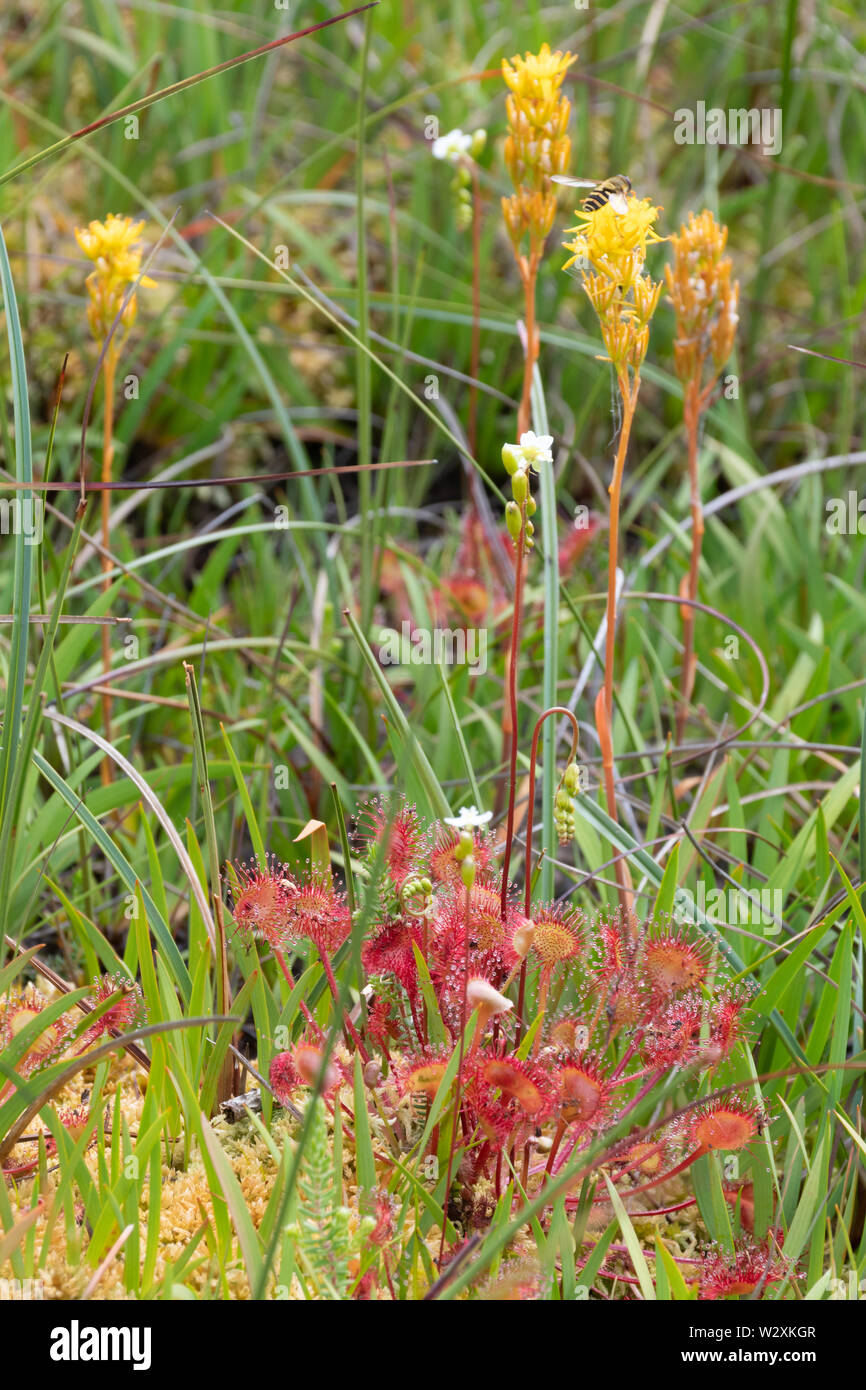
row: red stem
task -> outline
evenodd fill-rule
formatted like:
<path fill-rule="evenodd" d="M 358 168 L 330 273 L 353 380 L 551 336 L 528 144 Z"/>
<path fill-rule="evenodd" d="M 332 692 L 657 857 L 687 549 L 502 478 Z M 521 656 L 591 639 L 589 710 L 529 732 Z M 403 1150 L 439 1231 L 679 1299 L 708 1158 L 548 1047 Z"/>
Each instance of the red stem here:
<path fill-rule="evenodd" d="M 320 945 L 317 949 L 335 1004 L 339 1005 L 339 992 L 330 962 L 327 954 Z M 354 1042 L 362 1060 L 366 1064 L 369 1060 L 369 1056 L 347 1013 L 343 1014 L 343 1026 Z"/>
<path fill-rule="evenodd" d="M 688 1155 L 677 1165 L 647 1182 L 635 1188 L 628 1189 L 622 1195 L 630 1198 L 649 1190 L 683 1171 L 703 1155 L 705 1151 L 704 1147 L 699 1147 Z M 597 1201 L 604 1202 L 608 1198 L 598 1198 Z"/>
<path fill-rule="evenodd" d="M 441 1267 L 443 1257 L 448 1216 L 448 1200 L 450 1191 L 459 1120 L 467 1019 L 467 992 L 469 977 L 470 953 L 470 933 L 469 929 L 471 896 L 471 888 L 465 887 L 465 898 L 464 965 L 461 1010 L 460 1039 L 451 1132 L 445 1188 L 443 1196 L 443 1219 L 438 1260 Z"/>
<path fill-rule="evenodd" d="M 525 543 L 526 515 L 524 503 L 521 509 L 521 527 L 517 543 L 517 552 L 515 564 L 515 586 L 509 666 L 508 692 L 511 726 L 510 762 L 509 773 L 509 796 L 506 826 L 506 838 L 502 871 L 501 906 L 501 917 L 504 922 L 507 914 L 508 877 L 512 852 L 517 772 L 518 730 L 517 687 L 517 667 L 522 609 L 522 589 Z"/>

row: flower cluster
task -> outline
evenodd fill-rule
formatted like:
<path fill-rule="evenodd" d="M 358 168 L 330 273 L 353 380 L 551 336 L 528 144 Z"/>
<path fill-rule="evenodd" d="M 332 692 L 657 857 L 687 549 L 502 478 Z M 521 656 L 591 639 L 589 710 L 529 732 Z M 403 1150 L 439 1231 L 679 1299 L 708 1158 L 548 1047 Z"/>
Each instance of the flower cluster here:
<path fill-rule="evenodd" d="M 104 222 L 91 221 L 86 228 L 76 228 L 75 235 L 81 249 L 94 266 L 86 281 L 89 297 L 88 320 L 94 339 L 100 343 L 105 341 L 130 286 L 136 282 L 143 288 L 155 288 L 155 282 L 147 276 L 140 277 L 142 254 L 138 241 L 144 223 L 127 217 L 109 214 Z M 121 321 L 127 330 L 134 322 L 137 310 L 137 293 L 133 293 L 126 304 Z"/>
<path fill-rule="evenodd" d="M 451 187 L 456 200 L 458 226 L 465 230 L 472 222 L 471 167 L 473 161 L 477 161 L 484 149 L 486 142 L 486 131 L 480 128 L 470 135 L 459 128 L 455 129 L 434 140 L 431 149 L 434 158 L 454 165 L 454 176 Z"/>
<path fill-rule="evenodd" d="M 571 144 L 566 132 L 571 105 L 560 89 L 564 75 L 577 56 L 558 51 L 553 53 L 545 43 L 538 53 L 502 61 L 502 73 L 509 90 L 506 105 L 509 133 L 505 142 L 504 158 L 515 192 L 502 200 L 503 215 L 516 258 L 520 261 L 523 238 L 529 234 L 531 250 L 539 247 L 551 230 L 556 210 L 556 198 L 550 184 L 551 176 L 565 172 L 569 164 Z"/>
<path fill-rule="evenodd" d="M 502 460 L 511 479 L 512 499 L 506 504 L 505 513 L 506 524 L 513 541 L 518 544 L 523 529 L 525 550 L 530 550 L 534 544 L 533 538 L 534 528 L 531 518 L 537 505 L 530 491 L 530 471 L 538 471 L 544 466 L 552 466 L 553 460 L 552 451 L 553 437 L 548 435 L 537 436 L 532 430 L 520 434 L 520 444 L 505 443 L 502 450 Z"/>
<path fill-rule="evenodd" d="M 638 375 L 648 347 L 650 323 L 659 301 L 661 285 L 644 272 L 648 245 L 661 240 L 654 226 L 661 209 L 631 193 L 625 201 L 625 212 L 608 200 L 590 210 L 578 212 L 579 224 L 569 230 L 565 247 L 572 253 L 564 268 L 576 266 L 580 269 L 583 287 L 597 315 L 609 360 L 614 364 L 618 375 L 627 380 L 629 369 Z"/>
<path fill-rule="evenodd" d="M 576 762 L 570 761 L 567 765 L 560 784 L 555 794 L 554 821 L 560 845 L 567 845 L 573 841 L 576 829 L 574 807 L 574 798 L 580 790 L 580 768 Z"/>
<path fill-rule="evenodd" d="M 689 219 L 671 239 L 674 253 L 673 264 L 665 267 L 668 296 L 674 309 L 677 334 L 674 344 L 676 370 L 681 382 L 695 381 L 700 389 L 715 380 L 732 351 L 738 321 L 739 283 L 731 280 L 732 261 L 724 254 L 727 241 L 727 227 L 719 225 L 708 209 L 699 214 L 689 213 Z M 709 366 L 709 383 L 704 380 Z"/>

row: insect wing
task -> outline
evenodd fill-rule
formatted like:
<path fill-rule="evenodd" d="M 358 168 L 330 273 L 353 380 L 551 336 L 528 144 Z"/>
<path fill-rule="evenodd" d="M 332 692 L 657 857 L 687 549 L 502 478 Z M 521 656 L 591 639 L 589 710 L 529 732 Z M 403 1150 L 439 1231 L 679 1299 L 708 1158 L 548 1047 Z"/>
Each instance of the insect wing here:
<path fill-rule="evenodd" d="M 586 188 L 592 188 L 596 187 L 596 180 L 577 179 L 562 175 L 552 176 L 552 181 L 558 184 L 571 187 Z"/>

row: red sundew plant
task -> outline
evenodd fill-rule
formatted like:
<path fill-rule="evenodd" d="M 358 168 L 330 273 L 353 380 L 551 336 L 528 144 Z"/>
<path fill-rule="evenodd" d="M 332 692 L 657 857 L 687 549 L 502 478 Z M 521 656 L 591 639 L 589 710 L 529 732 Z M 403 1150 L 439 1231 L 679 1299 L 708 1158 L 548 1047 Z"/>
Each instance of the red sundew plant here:
<path fill-rule="evenodd" d="M 422 1158 L 445 1182 L 447 1212 L 462 1242 L 487 1226 L 507 1189 L 514 1205 L 540 1198 L 569 1162 L 578 1169 L 582 1152 L 595 1172 L 607 1132 L 613 1136 L 604 1168 L 624 1201 L 646 1212 L 656 1189 L 669 1202 L 667 1183 L 679 1183 L 676 1209 L 694 1204 L 683 1185 L 688 1169 L 707 1153 L 744 1151 L 766 1123 L 759 1106 L 732 1091 L 701 1101 L 708 1082 L 744 1035 L 748 992 L 725 983 L 720 963 L 697 932 L 655 915 L 642 922 L 633 911 L 604 912 L 591 919 L 564 903 L 516 906 L 514 885 L 502 881 L 480 813 L 424 827 L 413 806 L 377 804 L 363 816 L 355 883 L 368 889 L 374 911 L 356 910 L 365 932 L 360 952 L 367 982 L 352 1034 L 363 1054 L 371 1113 L 394 1128 L 405 1148 L 424 1142 Z M 347 937 L 353 924 L 342 892 L 323 875 L 301 880 L 274 864 L 267 872 L 248 872 L 234 907 L 239 928 L 255 927 L 277 952 L 306 938 L 324 952 Z M 269 1078 L 278 1101 L 288 1101 L 299 1087 L 317 1085 L 329 1093 L 341 1077 L 333 1063 L 322 1079 L 322 1039 L 318 1034 L 272 1060 Z M 657 1118 L 650 1132 L 640 1130 L 636 1109 L 665 1086 L 674 1073 L 693 1100 L 676 1119 Z M 460 1247 L 446 1248 L 443 1232 L 440 1269 Z M 604 1209 L 608 1192 L 597 1190 L 591 1204 Z"/>
<path fill-rule="evenodd" d="M 65 1106 L 57 1108 L 56 1115 L 59 1122 L 74 1142 L 78 1141 L 88 1128 L 91 1120 L 91 1112 L 85 1104 L 77 1106 Z M 19 1180 L 36 1171 L 39 1165 L 38 1151 L 30 1158 L 17 1157 L 15 1161 L 3 1165 L 2 1173 L 5 1178 Z M 56 1155 L 58 1145 L 54 1135 L 46 1129 L 40 1136 L 44 1144 L 46 1156 Z M 38 1144 L 38 1140 L 29 1139 L 31 1146 Z"/>
<path fill-rule="evenodd" d="M 774 1229 L 759 1243 L 748 1237 L 735 1241 L 733 1253 L 729 1255 L 716 1249 L 706 1252 L 705 1262 L 698 1284 L 700 1299 L 709 1301 L 735 1297 L 757 1297 L 769 1286 L 791 1277 L 797 1272 L 792 1262 L 777 1255 L 783 1233 Z"/>
<path fill-rule="evenodd" d="M 104 1035 L 130 1031 L 146 1022 L 146 1010 L 141 987 L 128 976 L 118 973 L 105 975 L 94 980 L 94 987 L 89 1003 L 95 1007 L 117 994 L 117 1001 L 98 1018 L 82 1035 L 81 1050 L 91 1045 Z"/>
<path fill-rule="evenodd" d="M 286 954 L 307 939 L 316 947 L 334 1000 L 338 1001 L 339 993 L 331 962 L 331 956 L 347 938 L 351 930 L 351 917 L 345 897 L 337 889 L 328 873 L 311 868 L 305 876 L 300 878 L 271 856 L 261 865 L 234 865 L 237 887 L 234 892 L 234 917 L 239 941 L 249 946 L 256 940 L 270 946 L 288 984 L 293 984 Z M 348 1017 L 344 1022 L 349 1033 L 359 1042 Z"/>
<path fill-rule="evenodd" d="M 339 1067 L 331 1060 L 326 1061 L 321 1046 L 302 1039 L 292 1050 L 278 1053 L 271 1061 L 269 1079 L 275 1098 L 283 1106 L 291 1102 L 295 1093 L 302 1087 L 310 1088 L 319 1086 L 323 1095 L 328 1095 L 339 1085 L 342 1078 Z"/>
<path fill-rule="evenodd" d="M 49 1002 L 30 985 L 21 990 L 14 991 L 0 1002 L 0 1049 L 10 1045 L 24 1029 L 42 1014 Z M 71 1021 L 64 1015 L 45 1027 L 27 1048 L 17 1064 L 16 1069 L 20 1075 L 26 1077 L 58 1056 L 66 1045 L 72 1028 Z"/>

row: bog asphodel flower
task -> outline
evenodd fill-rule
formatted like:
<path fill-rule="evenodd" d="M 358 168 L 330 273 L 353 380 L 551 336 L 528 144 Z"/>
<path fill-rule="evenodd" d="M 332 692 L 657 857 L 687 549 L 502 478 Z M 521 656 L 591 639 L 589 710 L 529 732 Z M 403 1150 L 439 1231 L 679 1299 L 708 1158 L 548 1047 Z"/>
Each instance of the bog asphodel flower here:
<path fill-rule="evenodd" d="M 95 266 L 86 281 L 90 302 L 88 308 L 88 321 L 95 340 L 103 343 L 130 287 L 138 279 L 141 269 L 142 251 L 138 242 L 144 223 L 110 213 L 103 222 L 91 221 L 86 228 L 75 228 L 75 235 L 80 248 Z M 134 322 L 137 310 L 137 293 L 133 293 L 125 307 L 121 322 L 127 330 Z M 138 284 L 144 288 L 154 288 L 156 282 L 147 276 L 142 276 Z"/>
<path fill-rule="evenodd" d="M 677 716 L 676 737 L 680 742 L 687 720 L 697 667 L 694 649 L 694 603 L 697 598 L 704 523 L 699 472 L 699 439 L 701 414 L 709 404 L 720 373 L 733 348 L 738 319 L 739 283 L 731 281 L 732 262 L 725 254 L 727 228 L 716 221 L 711 211 L 705 209 L 698 215 L 690 213 L 689 218 L 671 238 L 675 260 L 665 268 L 668 296 L 675 313 L 676 333 L 674 348 L 676 373 L 684 385 L 683 411 L 688 447 L 692 543 L 689 570 L 680 587 L 682 596 L 690 600 L 681 609 L 684 629 L 682 669 L 682 693 Z"/>
<path fill-rule="evenodd" d="M 506 107 L 509 129 L 504 151 L 505 162 L 515 190 L 514 196 L 502 199 L 504 220 L 517 257 L 523 236 L 528 232 L 535 241 L 543 242 L 552 227 L 557 200 L 550 183 L 551 175 L 564 173 L 568 166 L 571 146 L 566 133 L 571 104 L 560 90 L 564 75 L 577 56 L 558 51 L 553 54 L 546 43 L 538 53 L 502 61 L 502 73 L 509 90 Z"/>
<path fill-rule="evenodd" d="M 674 263 L 665 267 L 668 294 L 675 313 L 677 335 L 674 345 L 676 371 L 682 381 L 696 380 L 700 389 L 707 365 L 712 364 L 711 379 L 715 379 L 732 351 L 738 319 L 739 283 L 731 280 L 732 261 L 724 254 L 728 234 L 727 227 L 717 223 L 711 211 L 705 209 L 698 216 L 690 212 L 689 219 L 670 239 L 674 250 Z"/>
<path fill-rule="evenodd" d="M 644 271 L 649 244 L 663 240 L 654 228 L 660 209 L 649 200 L 632 194 L 626 199 L 626 212 L 618 211 L 609 200 L 593 210 L 578 212 L 579 223 L 568 231 L 565 246 L 572 254 L 563 268 L 567 270 L 576 265 L 581 269 L 583 287 L 598 317 L 608 357 L 621 375 L 631 369 L 638 374 L 647 351 L 650 322 L 658 304 L 662 286 Z"/>
<path fill-rule="evenodd" d="M 527 53 L 524 59 L 517 55 L 510 61 L 503 59 L 502 70 L 504 79 L 514 95 L 516 104 L 537 119 L 547 120 L 557 104 L 562 78 L 576 56 L 561 51 L 551 52 L 549 45 L 545 42 L 537 54 Z"/>

